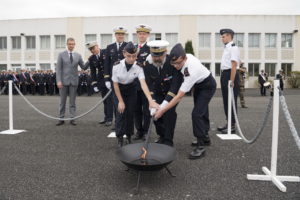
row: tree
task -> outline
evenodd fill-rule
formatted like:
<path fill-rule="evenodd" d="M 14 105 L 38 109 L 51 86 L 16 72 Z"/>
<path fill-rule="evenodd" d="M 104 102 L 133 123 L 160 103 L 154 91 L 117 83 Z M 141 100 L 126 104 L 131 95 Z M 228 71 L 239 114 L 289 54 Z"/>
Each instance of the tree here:
<path fill-rule="evenodd" d="M 185 49 L 186 53 L 188 53 L 194 55 L 194 50 L 193 49 L 192 42 L 193 41 L 189 40 L 185 43 Z"/>

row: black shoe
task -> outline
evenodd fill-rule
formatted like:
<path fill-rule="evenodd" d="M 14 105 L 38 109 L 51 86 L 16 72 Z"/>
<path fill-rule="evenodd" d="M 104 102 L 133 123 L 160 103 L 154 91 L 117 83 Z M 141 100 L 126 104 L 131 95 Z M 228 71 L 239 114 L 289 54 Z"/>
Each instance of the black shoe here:
<path fill-rule="evenodd" d="M 172 141 L 168 140 L 163 140 L 162 144 L 167 145 L 171 147 L 173 147 L 174 146 Z"/>
<path fill-rule="evenodd" d="M 243 105 L 240 107 L 245 108 L 249 108 L 247 106 Z"/>
<path fill-rule="evenodd" d="M 231 129 L 231 133 L 234 134 L 236 130 L 234 125 L 233 127 L 232 125 Z M 228 129 L 227 128 L 222 131 L 221 130 L 221 134 L 227 134 Z"/>
<path fill-rule="evenodd" d="M 139 134 L 136 134 L 133 139 L 134 140 L 139 140 L 144 139 L 144 136 Z"/>
<path fill-rule="evenodd" d="M 217 129 L 218 131 L 222 131 L 226 129 L 227 129 L 227 124 L 223 125 L 225 126 L 219 127 Z"/>
<path fill-rule="evenodd" d="M 106 120 L 103 120 L 98 123 L 100 124 L 105 124 L 106 122 Z"/>
<path fill-rule="evenodd" d="M 74 121 L 76 120 L 71 120 L 70 123 L 71 125 L 76 126 L 78 124 Z"/>
<path fill-rule="evenodd" d="M 203 146 L 210 146 L 211 145 L 211 141 L 209 136 L 208 135 L 204 138 L 202 138 Z M 196 140 L 192 142 L 191 145 L 192 146 L 198 146 L 198 141 Z"/>
<path fill-rule="evenodd" d="M 106 121 L 105 124 L 105 126 L 111 126 L 112 124 L 112 122 L 110 121 Z"/>
<path fill-rule="evenodd" d="M 163 139 L 164 138 L 160 137 L 156 139 L 155 142 L 156 143 L 157 143 L 161 144 L 163 141 Z"/>
<path fill-rule="evenodd" d="M 205 151 L 206 151 L 204 147 L 202 146 L 199 146 L 195 147 L 191 153 L 190 152 L 189 159 L 198 159 L 203 157 L 204 155 L 205 157 Z"/>
<path fill-rule="evenodd" d="M 117 141 L 118 147 L 122 147 L 123 145 L 123 136 L 119 137 L 117 137 Z"/>
<path fill-rule="evenodd" d="M 56 124 L 56 126 L 60 126 L 64 124 L 65 122 L 61 120 Z"/>
<path fill-rule="evenodd" d="M 132 143 L 131 136 L 127 136 L 126 141 L 127 139 L 127 144 L 131 144 Z"/>

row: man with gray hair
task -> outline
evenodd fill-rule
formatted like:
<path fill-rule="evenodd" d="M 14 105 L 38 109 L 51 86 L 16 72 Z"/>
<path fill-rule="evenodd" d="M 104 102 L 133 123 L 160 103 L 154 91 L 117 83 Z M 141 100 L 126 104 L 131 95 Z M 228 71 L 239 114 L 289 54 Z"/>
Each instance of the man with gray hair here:
<path fill-rule="evenodd" d="M 74 119 L 76 112 L 76 94 L 79 80 L 78 79 L 78 64 L 84 71 L 89 67 L 88 63 L 84 64 L 82 57 L 79 53 L 73 51 L 75 47 L 75 42 L 74 38 L 67 38 L 67 50 L 61 52 L 58 56 L 56 70 L 57 87 L 59 88 L 60 100 L 59 117 L 63 119 L 59 121 L 56 125 L 59 126 L 64 124 L 63 117 L 64 119 L 67 96 L 69 96 L 69 107 L 70 117 Z M 69 124 L 76 126 L 76 122 L 72 119 Z"/>

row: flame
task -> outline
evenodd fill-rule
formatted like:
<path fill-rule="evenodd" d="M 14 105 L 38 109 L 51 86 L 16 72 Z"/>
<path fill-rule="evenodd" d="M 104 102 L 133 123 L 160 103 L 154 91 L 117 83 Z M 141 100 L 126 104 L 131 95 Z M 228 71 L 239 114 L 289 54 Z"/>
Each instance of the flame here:
<path fill-rule="evenodd" d="M 140 157 L 141 157 L 141 159 L 145 160 L 146 159 L 147 151 L 143 146 L 142 149 L 143 152 Z"/>

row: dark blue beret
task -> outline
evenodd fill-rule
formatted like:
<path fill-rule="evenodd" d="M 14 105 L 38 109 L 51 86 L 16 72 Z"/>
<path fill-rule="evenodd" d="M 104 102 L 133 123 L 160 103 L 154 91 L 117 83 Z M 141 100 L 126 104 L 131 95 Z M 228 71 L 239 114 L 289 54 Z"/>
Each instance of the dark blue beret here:
<path fill-rule="evenodd" d="M 137 46 L 136 46 L 131 42 L 129 42 L 124 48 L 124 50 L 130 54 L 135 54 L 136 53 L 138 49 Z"/>
<path fill-rule="evenodd" d="M 170 56 L 172 61 L 176 61 L 179 57 L 187 55 L 186 54 L 186 53 L 183 47 L 180 43 L 178 43 L 171 49 Z"/>
<path fill-rule="evenodd" d="M 226 33 L 233 35 L 234 35 L 234 31 L 231 29 L 221 29 L 220 31 L 220 35 L 222 35 Z"/>

